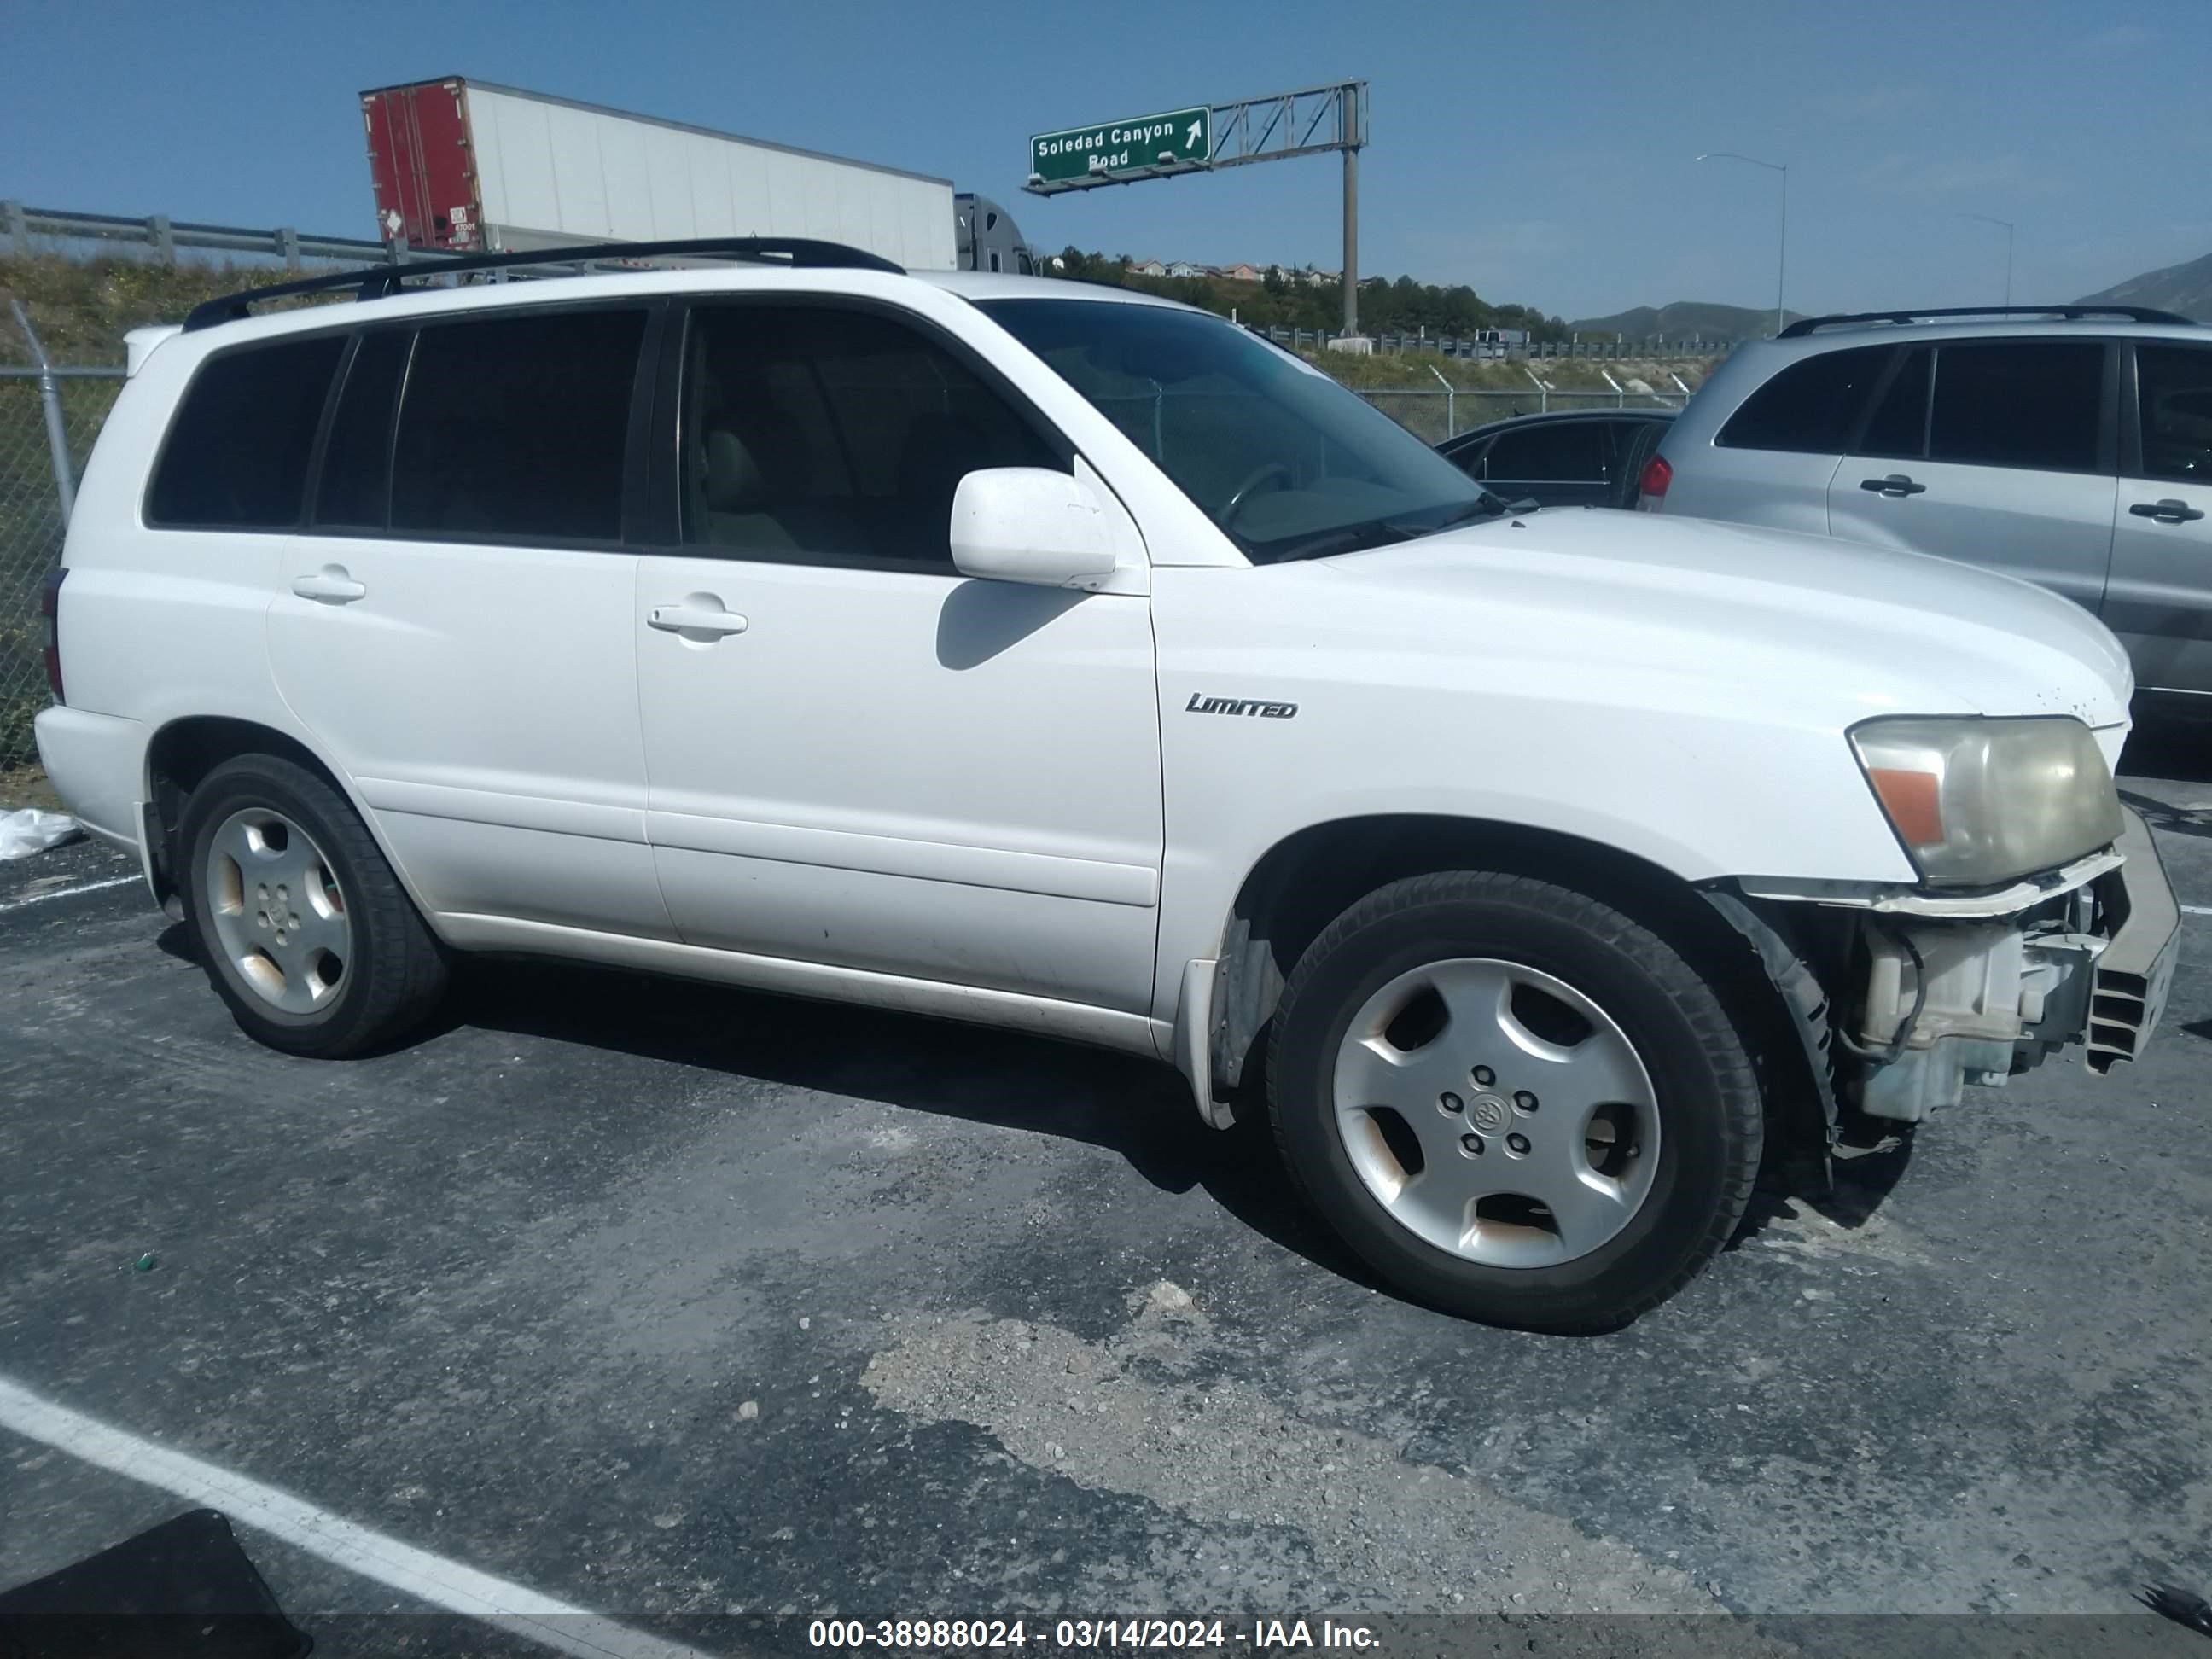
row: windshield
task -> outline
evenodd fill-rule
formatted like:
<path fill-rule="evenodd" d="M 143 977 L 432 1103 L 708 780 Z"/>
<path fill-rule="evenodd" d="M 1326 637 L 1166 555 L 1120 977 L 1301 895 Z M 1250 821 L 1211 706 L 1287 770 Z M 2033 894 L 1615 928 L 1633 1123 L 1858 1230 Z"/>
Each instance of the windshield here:
<path fill-rule="evenodd" d="M 1504 511 L 1502 503 L 1422 441 L 1319 371 L 1237 326 L 1203 313 L 1146 304 L 1076 298 L 984 301 L 980 308 L 1026 345 L 1139 447 L 1253 561 L 1263 562 L 1361 550 Z"/>

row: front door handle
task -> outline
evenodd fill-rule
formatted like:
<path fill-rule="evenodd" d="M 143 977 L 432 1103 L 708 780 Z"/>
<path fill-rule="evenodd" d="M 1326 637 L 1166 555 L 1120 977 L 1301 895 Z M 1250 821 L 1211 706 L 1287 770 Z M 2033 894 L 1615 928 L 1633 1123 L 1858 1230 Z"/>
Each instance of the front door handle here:
<path fill-rule="evenodd" d="M 2192 508 L 2185 501 L 2173 498 L 2165 498 L 2156 501 L 2131 504 L 2128 509 L 2130 514 L 2170 524 L 2179 523 L 2203 519 L 2206 515 L 2203 510 Z"/>
<path fill-rule="evenodd" d="M 685 604 L 654 606 L 647 614 L 647 625 L 659 630 L 689 635 L 722 636 L 744 633 L 749 624 L 745 616 L 693 600 Z"/>
<path fill-rule="evenodd" d="M 1926 486 L 1903 474 L 1892 474 L 1884 477 L 1863 479 L 1859 486 L 1863 490 L 1878 493 L 1895 499 L 1926 492 Z"/>
<path fill-rule="evenodd" d="M 326 565 L 319 572 L 297 577 L 292 584 L 292 591 L 297 596 L 331 604 L 346 604 L 366 597 L 366 586 L 353 579 L 342 565 Z"/>

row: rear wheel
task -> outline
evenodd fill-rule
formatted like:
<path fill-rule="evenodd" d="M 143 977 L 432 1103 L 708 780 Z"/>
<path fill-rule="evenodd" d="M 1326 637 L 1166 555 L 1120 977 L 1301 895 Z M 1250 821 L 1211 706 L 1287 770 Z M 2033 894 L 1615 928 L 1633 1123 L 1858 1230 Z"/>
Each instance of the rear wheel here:
<path fill-rule="evenodd" d="M 1747 1203 L 1760 1152 L 1763 1115 L 1749 1056 L 1717 994 L 1665 939 L 1589 896 L 1527 878 L 1455 872 L 1398 882 L 1362 900 L 1322 934 L 1293 971 L 1279 1010 L 1267 1073 L 1277 1140 L 1297 1184 L 1349 1245 L 1391 1284 L 1433 1305 L 1493 1323 L 1565 1333 L 1613 1328 L 1662 1302 L 1688 1281 L 1725 1242 Z"/>
<path fill-rule="evenodd" d="M 443 991 L 447 975 L 442 953 L 357 815 L 325 781 L 289 760 L 252 754 L 219 764 L 193 791 L 182 814 L 179 839 L 187 921 L 212 980 L 242 1030 L 271 1048 L 298 1054 L 335 1057 L 358 1053 L 399 1036 L 428 1013 Z"/>

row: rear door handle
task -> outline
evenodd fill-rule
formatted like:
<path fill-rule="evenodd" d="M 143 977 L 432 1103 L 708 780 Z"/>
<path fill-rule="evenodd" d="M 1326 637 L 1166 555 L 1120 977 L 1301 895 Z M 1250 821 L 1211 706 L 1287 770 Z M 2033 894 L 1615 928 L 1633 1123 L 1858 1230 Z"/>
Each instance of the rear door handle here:
<path fill-rule="evenodd" d="M 749 624 L 745 616 L 719 608 L 709 608 L 696 604 L 654 606 L 647 614 L 648 625 L 656 629 L 687 635 L 694 634 L 719 636 L 744 633 Z"/>
<path fill-rule="evenodd" d="M 326 565 L 319 572 L 297 577 L 292 584 L 292 591 L 297 596 L 331 604 L 343 604 L 363 599 L 367 592 L 365 585 L 353 579 L 342 565 Z"/>
<path fill-rule="evenodd" d="M 2166 523 L 2179 523 L 2203 519 L 2206 515 L 2203 510 L 2192 508 L 2185 501 L 2173 498 L 2165 498 L 2154 502 L 2131 504 L 2128 509 L 2130 514 Z"/>
<path fill-rule="evenodd" d="M 1894 497 L 1903 497 L 1926 492 L 1927 486 L 1901 474 L 1892 474 L 1884 477 L 1862 479 L 1860 485 L 1861 489 Z"/>

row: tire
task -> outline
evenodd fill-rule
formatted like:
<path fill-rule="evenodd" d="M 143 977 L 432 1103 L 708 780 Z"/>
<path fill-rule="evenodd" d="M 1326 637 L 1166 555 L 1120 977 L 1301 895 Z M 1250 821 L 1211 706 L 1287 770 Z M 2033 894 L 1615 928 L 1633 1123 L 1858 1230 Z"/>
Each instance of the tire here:
<path fill-rule="evenodd" d="M 1285 988 L 1267 1055 L 1268 1105 L 1279 1150 L 1303 1196 L 1355 1253 L 1392 1286 L 1435 1308 L 1499 1326 L 1568 1334 L 1617 1329 L 1688 1284 L 1730 1237 L 1751 1196 L 1764 1137 L 1761 1099 L 1747 1047 L 1713 988 L 1658 934 L 1589 896 L 1529 878 L 1459 871 L 1401 880 L 1376 890 L 1335 920 L 1304 953 Z"/>
<path fill-rule="evenodd" d="M 352 806 L 321 778 L 288 760 L 253 753 L 222 763 L 192 792 L 181 815 L 178 836 L 186 925 L 215 987 L 244 1032 L 269 1047 L 292 1054 L 330 1058 L 356 1054 L 388 1043 L 421 1022 L 442 995 L 448 975 L 444 954 Z"/>

